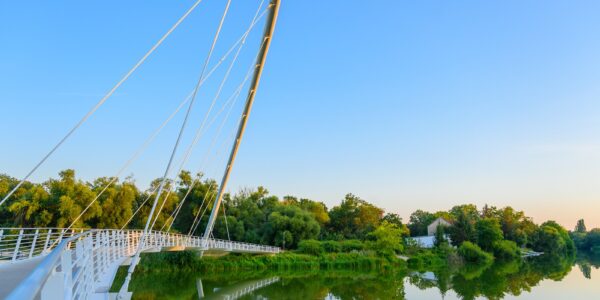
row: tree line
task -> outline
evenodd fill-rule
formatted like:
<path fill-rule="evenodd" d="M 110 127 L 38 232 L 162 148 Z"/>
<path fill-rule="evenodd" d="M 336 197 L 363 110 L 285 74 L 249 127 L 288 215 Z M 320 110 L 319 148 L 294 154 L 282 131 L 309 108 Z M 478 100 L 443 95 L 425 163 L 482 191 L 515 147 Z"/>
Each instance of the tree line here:
<path fill-rule="evenodd" d="M 432 213 L 421 210 L 413 212 L 407 224 L 396 214 L 390 213 L 352 194 L 347 194 L 339 205 L 329 208 L 323 202 L 289 196 L 281 198 L 270 194 L 264 186 L 224 195 L 223 206 L 216 221 L 213 234 L 215 238 L 229 238 L 233 240 L 295 248 L 304 240 L 369 240 L 380 243 L 379 248 L 388 247 L 399 253 L 403 246 L 391 245 L 398 242 L 404 244 L 402 237 L 427 235 L 427 226 L 440 216 L 453 224 L 444 230 L 455 247 L 467 242 L 474 244 L 487 251 L 502 248 L 526 247 L 539 251 L 558 253 L 572 252 L 575 248 L 571 234 L 553 220 L 537 225 L 522 212 L 509 207 L 501 208 L 485 206 L 480 210 L 473 204 L 459 205 L 448 210 Z M 144 228 L 160 179 L 153 180 L 147 190 L 139 190 L 132 178 L 119 179 L 110 177 L 100 177 L 88 183 L 77 179 L 74 170 L 69 169 L 59 172 L 59 176 L 40 183 L 25 182 L 0 209 L 0 227 L 69 227 L 72 223 L 72 228 Z M 217 182 L 200 174 L 193 175 L 187 171 L 182 171 L 176 180 L 166 182 L 165 191 L 159 199 L 160 212 L 156 210 L 154 229 L 201 235 L 212 210 L 212 202 L 218 190 Z M 5 196 L 19 181 L 7 175 L 0 175 L 0 197 Z M 181 200 L 185 197 L 185 202 L 180 206 Z"/>
<path fill-rule="evenodd" d="M 541 252 L 559 254 L 571 254 L 575 252 L 576 247 L 567 230 L 555 221 L 547 221 L 538 225 L 522 211 L 518 211 L 509 206 L 502 208 L 486 205 L 479 210 L 474 204 L 457 205 L 446 211 L 439 211 L 434 213 L 418 210 L 411 215 L 408 225 L 412 236 L 426 235 L 427 226 L 440 217 L 448 221 L 451 225 L 445 228 L 438 229 L 448 235 L 451 243 L 457 247 L 464 246 L 463 255 L 473 254 L 473 258 L 486 259 L 485 255 L 480 255 L 480 250 L 502 257 L 513 257 L 518 255 L 519 249 L 526 248 Z"/>
<path fill-rule="evenodd" d="M 595 228 L 588 231 L 586 227 L 584 219 L 579 219 L 574 230 L 575 231 L 570 232 L 572 238 L 574 242 L 576 247 L 581 251 L 586 252 L 592 254 L 600 255 L 600 228 Z"/>
<path fill-rule="evenodd" d="M 364 240 L 389 228 L 408 236 L 408 230 L 397 214 L 385 214 L 384 210 L 352 194 L 347 194 L 340 204 L 329 209 L 322 202 L 289 196 L 279 198 L 270 194 L 264 187 L 239 191 L 235 194 L 224 194 L 223 206 L 216 221 L 213 234 L 215 238 L 229 238 L 233 240 L 282 246 L 295 249 L 300 241 L 313 239 L 330 240 L 344 240 L 351 239 Z M 58 178 L 52 178 L 41 183 L 25 182 L 0 209 L 0 227 L 57 227 L 88 228 L 143 228 L 148 217 L 160 179 L 153 180 L 147 190 L 139 190 L 132 178 L 119 179 L 110 177 L 101 177 L 89 182 L 77 179 L 75 171 L 68 169 L 60 172 Z M 168 181 L 159 199 L 158 207 L 163 209 L 155 212 L 153 217 L 156 221 L 155 230 L 171 228 L 173 232 L 202 234 L 209 217 L 218 186 L 215 180 L 206 178 L 201 174 L 194 175 L 184 170 L 175 181 Z M 0 198 L 18 184 L 18 179 L 6 175 L 0 175 Z M 385 222 L 386 226 L 376 231 Z M 185 196 L 183 205 L 178 207 Z"/>

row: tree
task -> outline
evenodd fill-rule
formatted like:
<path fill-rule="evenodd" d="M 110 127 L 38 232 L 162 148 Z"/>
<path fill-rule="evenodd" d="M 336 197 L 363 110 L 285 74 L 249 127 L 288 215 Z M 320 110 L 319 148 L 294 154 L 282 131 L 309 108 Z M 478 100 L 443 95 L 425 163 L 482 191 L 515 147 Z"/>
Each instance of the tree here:
<path fill-rule="evenodd" d="M 525 216 L 524 212 L 520 211 L 515 211 L 512 207 L 508 206 L 496 212 L 498 220 L 499 219 L 504 236 L 505 239 L 510 240 L 515 242 L 519 245 L 525 245 L 527 241 L 528 235 L 534 232 L 528 229 L 529 223 L 533 224 L 530 219 Z"/>
<path fill-rule="evenodd" d="M 319 235 L 320 227 L 318 223 L 311 214 L 295 206 L 287 206 L 279 205 L 275 207 L 274 211 L 269 214 L 267 222 L 264 223 L 262 231 L 262 237 L 261 241 L 265 244 L 283 246 L 284 242 L 287 248 L 295 248 L 301 240 L 314 239 Z"/>
<path fill-rule="evenodd" d="M 351 194 L 347 194 L 341 204 L 332 208 L 329 213 L 330 218 L 330 222 L 328 226 L 329 230 L 340 234 L 344 238 L 354 239 L 352 238 L 364 239 L 368 233 L 372 231 L 378 226 L 383 215 L 383 210 L 363 200 L 358 197 Z"/>
<path fill-rule="evenodd" d="M 327 208 L 324 203 L 315 201 L 308 199 L 301 199 L 298 204 L 300 208 L 311 213 L 315 219 L 321 226 L 323 229 L 330 221 L 330 217 L 328 213 Z"/>
<path fill-rule="evenodd" d="M 566 254 L 574 253 L 575 249 L 574 243 L 565 229 L 557 223 L 553 221 L 547 221 L 541 225 L 535 234 L 532 239 L 532 245 L 534 250 L 548 253 L 565 255 Z"/>
<path fill-rule="evenodd" d="M 596 249 L 600 249 L 600 238 L 600 228 L 595 228 L 591 230 L 586 234 L 586 235 L 583 242 L 583 249 L 587 251 L 591 251 L 595 252 L 597 251 L 593 251 L 596 246 Z"/>
<path fill-rule="evenodd" d="M 53 217 L 52 224 L 57 227 L 69 227 L 83 211 L 95 198 L 95 193 L 91 190 L 90 186 L 80 181 L 76 180 L 75 175 L 75 171 L 70 169 L 59 172 L 60 180 L 51 179 L 44 184 L 49 191 L 48 207 L 53 213 Z M 73 228 L 80 228 L 84 227 L 87 221 L 102 216 L 101 205 L 96 200 L 89 208 L 73 225 Z"/>
<path fill-rule="evenodd" d="M 419 209 L 411 214 L 409 221 L 408 227 L 412 236 L 422 236 L 427 235 L 427 226 L 431 224 L 436 218 L 433 214 Z"/>
<path fill-rule="evenodd" d="M 476 242 L 476 233 L 474 225 L 476 221 L 476 216 L 464 210 L 458 210 L 454 212 L 455 220 L 453 224 L 448 228 L 448 232 L 452 243 L 455 246 L 460 246 L 464 241 Z"/>
<path fill-rule="evenodd" d="M 436 227 L 434 246 L 437 248 L 439 248 L 448 243 L 445 237 L 445 234 L 446 226 L 442 225 L 443 224 L 438 224 L 437 229 Z"/>
<path fill-rule="evenodd" d="M 493 250 L 494 243 L 503 240 L 503 234 L 498 220 L 491 218 L 486 218 L 479 220 L 476 224 L 477 240 L 477 244 L 484 250 L 489 252 Z"/>
<path fill-rule="evenodd" d="M 400 227 L 395 224 L 391 223 L 387 221 L 383 221 L 373 232 L 369 233 L 369 238 L 375 240 L 371 242 L 371 248 L 375 250 L 379 254 L 390 257 L 395 255 L 403 250 L 402 236 L 408 233 L 400 228 Z"/>
<path fill-rule="evenodd" d="M 138 190 L 133 182 L 125 182 L 119 185 L 118 180 L 107 188 L 106 187 L 113 178 L 103 177 L 95 180 L 92 188 L 93 192 L 97 195 L 106 188 L 106 189 L 99 198 L 98 201 L 101 205 L 102 215 L 97 217 L 92 220 L 88 221 L 93 228 L 121 228 L 131 217 L 133 213 L 133 206 L 138 195 Z"/>
<path fill-rule="evenodd" d="M 581 220 L 578 220 L 575 228 L 575 232 L 581 233 L 585 233 L 587 230 L 585 224 L 584 219 L 579 219 Z"/>

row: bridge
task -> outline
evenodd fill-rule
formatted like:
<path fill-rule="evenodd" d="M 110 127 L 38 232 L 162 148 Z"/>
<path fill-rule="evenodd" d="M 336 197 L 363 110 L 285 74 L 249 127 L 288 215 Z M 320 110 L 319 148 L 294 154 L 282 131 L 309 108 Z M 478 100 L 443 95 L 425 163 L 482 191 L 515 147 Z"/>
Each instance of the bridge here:
<path fill-rule="evenodd" d="M 10 299 L 109 299 L 108 291 L 119 267 L 124 264 L 129 266 L 125 282 L 117 296 L 120 300 L 132 297 L 127 287 L 143 252 L 194 250 L 201 255 L 208 251 L 266 254 L 277 254 L 281 249 L 275 247 L 231 241 L 227 230 L 228 240 L 212 238 L 214 226 L 221 207 L 226 188 L 256 94 L 276 23 L 280 0 L 262 0 L 249 26 L 238 40 L 212 67 L 208 67 L 232 0 L 227 0 L 218 26 L 198 80 L 192 92 L 118 171 L 113 178 L 104 188 L 66 228 L 0 228 L 0 297 Z M 232 108 L 245 85 L 249 83 L 245 102 L 236 129 L 229 156 L 216 194 L 204 199 L 187 234 L 172 232 L 171 228 L 192 188 L 193 184 L 171 214 L 168 228 L 165 223 L 160 230 L 153 229 L 166 202 L 160 198 L 172 192 L 168 185 L 172 171 L 172 165 L 200 88 L 213 73 L 233 53 L 231 61 L 192 142 L 185 152 L 177 174 L 182 171 L 200 137 L 223 111 L 229 109 L 215 135 L 215 140 L 219 136 Z M 77 222 L 99 198 L 139 156 L 161 131 L 187 103 L 187 110 L 160 183 L 140 206 L 134 215 L 147 203 L 152 204 L 143 229 L 126 229 L 131 219 L 119 229 L 75 229 Z M 55 153 L 119 88 L 196 8 L 203 1 L 197 0 L 181 17 L 87 114 L 39 161 L 28 174 L 0 200 L 0 206 L 15 199 L 13 195 L 48 158 Z M 265 20 L 264 30 L 257 53 L 241 83 L 218 112 L 213 113 L 213 107 L 219 98 L 250 32 L 264 16 Z M 233 299 L 279 279 L 249 284 L 240 291 L 229 296 Z M 213 204 L 204 233 L 200 236 L 193 235 L 212 200 Z"/>
<path fill-rule="evenodd" d="M 5 228 L 0 230 L 0 273 L 17 273 L 11 278 L 7 278 L 1 283 L 4 293 L 8 292 L 7 287 L 17 286 L 9 295 L 0 295 L 12 299 L 56 299 L 60 298 L 81 299 L 105 295 L 109 289 L 118 267 L 129 261 L 140 247 L 142 252 L 194 250 L 201 253 L 205 251 L 219 251 L 227 253 L 249 253 L 276 254 L 281 250 L 275 247 L 193 236 L 156 231 L 150 231 L 141 245 L 143 230 L 79 229 L 43 228 Z"/>

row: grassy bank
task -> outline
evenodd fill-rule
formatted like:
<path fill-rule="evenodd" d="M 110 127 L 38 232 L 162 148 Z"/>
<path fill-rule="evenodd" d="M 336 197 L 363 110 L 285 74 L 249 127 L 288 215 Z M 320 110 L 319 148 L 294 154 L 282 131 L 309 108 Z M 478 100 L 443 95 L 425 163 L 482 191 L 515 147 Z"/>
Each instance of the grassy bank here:
<path fill-rule="evenodd" d="M 401 266 L 403 262 L 396 260 L 392 260 L 372 255 L 367 255 L 359 253 L 330 253 L 318 255 L 311 255 L 285 252 L 277 255 L 262 255 L 232 254 L 221 257 L 206 257 L 200 258 L 197 253 L 188 251 L 170 252 L 152 253 L 143 255 L 141 262 L 137 269 L 139 273 L 158 272 L 203 271 L 231 271 L 271 269 L 275 270 L 296 269 L 312 270 L 317 269 L 384 269 Z"/>
<path fill-rule="evenodd" d="M 312 255 L 288 252 L 272 255 L 231 254 L 220 257 L 200 257 L 197 252 L 189 251 L 167 252 L 142 254 L 140 263 L 136 269 L 134 277 L 155 274 L 165 274 L 185 272 L 200 273 L 209 273 L 213 274 L 221 272 L 234 273 L 255 273 L 260 272 L 283 271 L 287 272 L 292 271 L 313 272 L 337 270 L 366 270 L 375 271 L 406 270 L 406 265 L 404 261 L 393 258 L 386 258 L 366 253 L 325 253 L 318 255 Z M 125 279 L 127 268 L 122 266 L 118 271 L 110 291 L 118 291 Z"/>

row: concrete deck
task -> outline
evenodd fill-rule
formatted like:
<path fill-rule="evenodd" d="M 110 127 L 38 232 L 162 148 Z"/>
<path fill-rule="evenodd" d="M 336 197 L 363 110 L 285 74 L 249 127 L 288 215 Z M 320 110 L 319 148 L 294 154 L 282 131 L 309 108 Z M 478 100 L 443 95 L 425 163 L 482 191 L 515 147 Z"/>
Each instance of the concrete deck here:
<path fill-rule="evenodd" d="M 40 262 L 44 257 L 38 257 L 22 261 L 18 261 L 13 263 L 0 263 L 0 299 L 4 299 L 23 279 L 27 277 Z"/>

